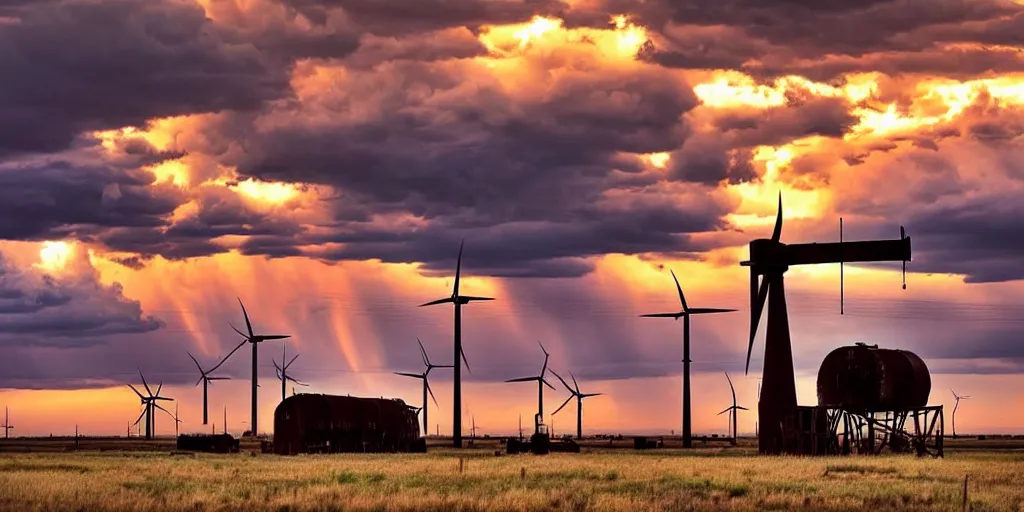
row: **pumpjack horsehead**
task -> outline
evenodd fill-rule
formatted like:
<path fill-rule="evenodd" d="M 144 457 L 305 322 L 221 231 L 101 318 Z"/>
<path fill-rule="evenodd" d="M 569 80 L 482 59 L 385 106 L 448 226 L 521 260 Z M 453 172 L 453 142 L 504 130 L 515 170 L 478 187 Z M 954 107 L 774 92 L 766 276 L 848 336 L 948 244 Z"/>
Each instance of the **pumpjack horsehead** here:
<path fill-rule="evenodd" d="M 902 261 L 905 282 L 906 262 L 911 260 L 911 242 L 902 226 L 900 239 L 829 243 L 787 244 L 780 242 L 783 216 L 780 192 L 776 220 L 771 239 L 755 239 L 749 243 L 750 260 L 739 263 L 750 268 L 750 291 L 751 317 L 746 369 L 749 373 L 750 357 L 759 321 L 766 302 L 768 307 L 761 391 L 758 404 L 759 431 L 758 436 L 759 454 L 796 453 L 799 440 L 793 427 L 797 403 L 794 368 L 784 285 L 784 274 L 791 266 L 828 263 Z"/>

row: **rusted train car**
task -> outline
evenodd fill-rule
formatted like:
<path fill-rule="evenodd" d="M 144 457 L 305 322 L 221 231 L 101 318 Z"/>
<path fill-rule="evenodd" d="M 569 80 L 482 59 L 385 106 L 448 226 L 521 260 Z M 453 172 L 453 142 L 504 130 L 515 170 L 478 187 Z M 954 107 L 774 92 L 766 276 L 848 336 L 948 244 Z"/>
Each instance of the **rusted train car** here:
<path fill-rule="evenodd" d="M 419 428 L 415 411 L 399 399 L 366 398 L 317 394 L 301 394 L 288 397 L 275 408 L 273 451 L 277 454 L 360 452 L 426 452 L 425 439 L 419 437 Z"/>
<path fill-rule="evenodd" d="M 884 349 L 859 343 L 854 346 L 839 347 L 825 357 L 819 370 L 817 384 L 819 406 L 839 407 L 849 411 L 901 411 L 917 409 L 927 405 L 931 387 L 929 370 L 922 359 L 911 351 Z"/>

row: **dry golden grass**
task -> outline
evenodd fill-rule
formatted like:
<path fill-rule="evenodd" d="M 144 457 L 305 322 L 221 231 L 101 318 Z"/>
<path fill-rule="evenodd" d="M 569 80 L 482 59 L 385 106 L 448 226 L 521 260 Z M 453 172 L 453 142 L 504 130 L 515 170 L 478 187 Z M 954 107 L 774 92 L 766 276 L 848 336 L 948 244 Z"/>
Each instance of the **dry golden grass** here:
<path fill-rule="evenodd" d="M 781 509 L 841 510 L 961 510 L 963 475 L 969 475 L 971 510 L 1024 510 L 1024 453 L 989 449 L 951 452 L 945 459 L 919 459 L 909 456 L 826 458 L 785 458 L 755 457 L 749 448 L 647 451 L 586 449 L 584 454 L 493 456 L 494 447 L 469 450 L 433 449 L 430 454 L 298 456 L 294 457 L 200 454 L 194 458 L 142 452 L 0 453 L 0 510 L 192 511 L 211 510 L 293 511 L 302 510 L 574 510 L 758 510 Z M 458 473 L 459 457 L 464 457 L 464 473 Z"/>

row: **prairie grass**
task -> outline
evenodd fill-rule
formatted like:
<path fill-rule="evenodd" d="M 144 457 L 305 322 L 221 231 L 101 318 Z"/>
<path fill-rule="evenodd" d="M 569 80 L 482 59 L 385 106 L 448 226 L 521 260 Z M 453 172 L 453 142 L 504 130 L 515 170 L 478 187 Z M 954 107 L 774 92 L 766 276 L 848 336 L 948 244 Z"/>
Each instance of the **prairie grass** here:
<path fill-rule="evenodd" d="M 308 511 L 375 510 L 482 511 L 499 510 L 638 511 L 709 510 L 961 510 L 963 478 L 969 474 L 970 510 L 1024 510 L 1024 453 L 975 450 L 947 453 L 945 460 L 904 456 L 828 458 L 756 457 L 749 448 L 645 451 L 585 449 L 583 454 L 494 456 L 491 449 L 456 450 L 434 448 L 427 454 L 358 454 L 285 457 L 243 454 L 178 457 L 159 452 L 0 453 L 0 510 L 111 511 Z M 459 457 L 463 457 L 463 473 L 459 472 Z"/>

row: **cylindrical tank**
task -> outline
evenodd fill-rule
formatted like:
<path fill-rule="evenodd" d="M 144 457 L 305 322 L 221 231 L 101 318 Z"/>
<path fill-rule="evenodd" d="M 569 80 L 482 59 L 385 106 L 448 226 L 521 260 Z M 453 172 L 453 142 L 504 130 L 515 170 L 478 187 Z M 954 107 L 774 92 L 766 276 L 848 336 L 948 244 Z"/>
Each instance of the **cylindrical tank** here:
<path fill-rule="evenodd" d="M 854 346 L 846 346 L 835 349 L 824 358 L 818 373 L 817 390 L 819 405 L 862 411 L 889 411 L 914 409 L 927 405 L 931 384 L 929 371 L 922 359 L 912 352 L 892 349 L 883 349 L 859 343 Z"/>

